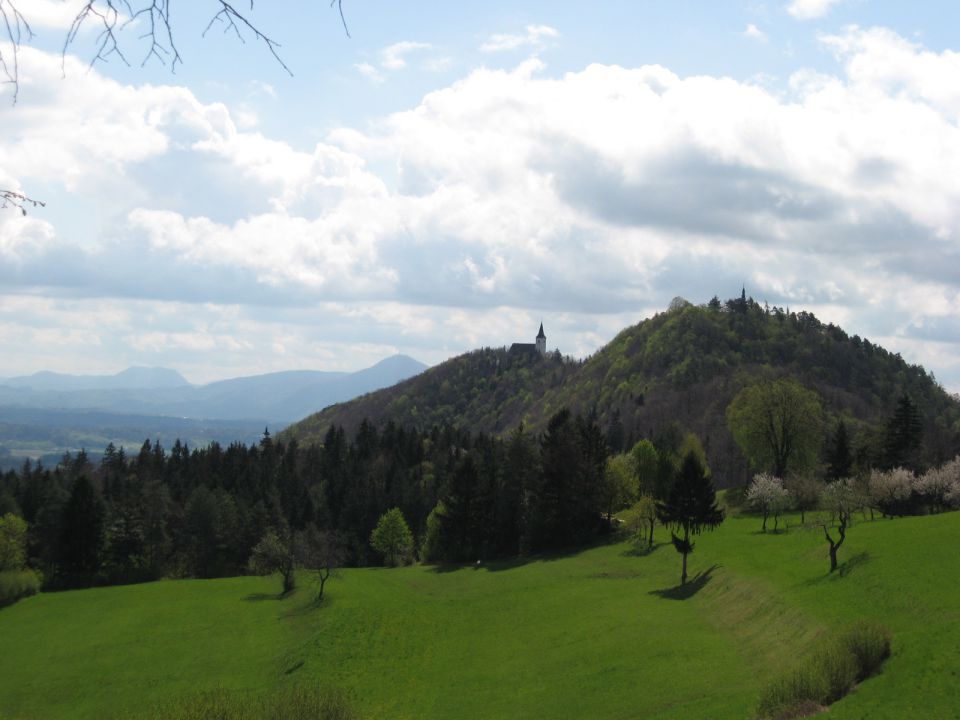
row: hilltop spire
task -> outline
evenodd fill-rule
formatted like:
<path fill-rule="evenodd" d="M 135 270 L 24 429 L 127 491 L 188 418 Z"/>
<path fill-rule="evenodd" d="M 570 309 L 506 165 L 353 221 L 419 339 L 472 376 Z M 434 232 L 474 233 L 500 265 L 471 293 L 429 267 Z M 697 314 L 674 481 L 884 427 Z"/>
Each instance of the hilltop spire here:
<path fill-rule="evenodd" d="M 536 340 L 536 348 L 540 355 L 546 355 L 546 337 L 544 331 L 543 324 L 541 320 L 539 331 Z"/>

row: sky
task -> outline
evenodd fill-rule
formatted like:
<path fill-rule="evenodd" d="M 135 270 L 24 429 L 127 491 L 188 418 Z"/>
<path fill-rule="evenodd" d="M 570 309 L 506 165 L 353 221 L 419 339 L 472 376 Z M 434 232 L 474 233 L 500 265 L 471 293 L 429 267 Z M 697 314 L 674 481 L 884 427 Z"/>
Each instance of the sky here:
<path fill-rule="evenodd" d="M 134 365 L 171 367 L 195 383 L 288 369 L 357 370 L 397 352 L 434 364 L 474 348 L 532 341 L 542 320 L 550 349 L 585 358 L 626 327 L 665 309 L 676 295 L 695 303 L 747 294 L 770 305 L 806 310 L 926 367 L 952 393 L 960 384 L 960 3 L 863 0 L 474 2 L 342 0 L 347 26 L 325 0 L 239 3 L 250 22 L 275 41 L 288 72 L 247 29 L 241 39 L 214 18 L 219 2 L 171 2 L 177 67 L 148 56 L 147 17 L 137 17 L 119 34 L 120 52 L 96 62 L 98 30 L 89 20 L 62 56 L 76 0 L 13 0 L 32 27 L 17 56 L 19 84 L 0 88 L 0 185 L 46 202 L 23 216 L 12 207 L 0 211 L 0 378 L 46 370 L 106 375 Z M 10 68 L 10 42 L 0 46 Z"/>

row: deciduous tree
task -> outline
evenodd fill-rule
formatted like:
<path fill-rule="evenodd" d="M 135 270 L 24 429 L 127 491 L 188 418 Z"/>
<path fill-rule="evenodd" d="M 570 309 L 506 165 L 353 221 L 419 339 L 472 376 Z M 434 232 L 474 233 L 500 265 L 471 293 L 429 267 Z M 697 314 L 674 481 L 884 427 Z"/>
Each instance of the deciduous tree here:
<path fill-rule="evenodd" d="M 395 566 L 410 554 L 413 544 L 412 534 L 399 508 L 393 508 L 382 515 L 371 535 L 370 540 L 371 546 L 384 557 L 388 565 Z"/>
<path fill-rule="evenodd" d="M 0 572 L 21 570 L 26 565 L 27 537 L 27 523 L 21 518 L 11 513 L 0 516 Z"/>
<path fill-rule="evenodd" d="M 766 533 L 766 526 L 769 515 L 773 514 L 775 518 L 775 530 L 780 515 L 787 506 L 789 501 L 789 494 L 783 486 L 783 482 L 780 478 L 764 473 L 755 475 L 747 491 L 746 498 L 749 505 L 763 516 L 762 531 Z"/>
<path fill-rule="evenodd" d="M 727 421 L 734 438 L 754 468 L 781 478 L 792 472 L 803 472 L 811 469 L 817 460 L 821 439 L 821 407 L 818 395 L 790 378 L 748 386 L 740 391 L 727 408 Z"/>

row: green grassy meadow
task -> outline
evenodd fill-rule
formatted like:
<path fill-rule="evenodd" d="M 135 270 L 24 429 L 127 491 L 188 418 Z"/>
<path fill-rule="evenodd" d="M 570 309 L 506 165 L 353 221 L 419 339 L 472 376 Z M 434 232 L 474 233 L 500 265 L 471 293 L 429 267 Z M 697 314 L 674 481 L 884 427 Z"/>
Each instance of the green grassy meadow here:
<path fill-rule="evenodd" d="M 828 718 L 960 718 L 960 514 L 856 522 L 841 552 L 841 570 L 830 577 L 822 532 L 793 528 L 787 533 L 761 535 L 756 518 L 729 518 L 719 530 L 701 537 L 689 562 L 694 581 L 677 593 L 681 559 L 668 543 L 639 555 L 630 542 L 611 543 L 563 557 L 452 568 L 351 569 L 329 583 L 327 600 L 315 607 L 308 577 L 294 595 L 278 600 L 278 578 L 174 581 L 39 595 L 0 610 L 0 718 L 129 718 L 177 697 L 219 688 L 254 694 L 295 683 L 315 683 L 345 689 L 366 718 L 750 718 L 763 685 L 810 650 L 818 637 L 861 617 L 879 620 L 893 631 L 893 654 L 880 673 L 830 708 Z"/>

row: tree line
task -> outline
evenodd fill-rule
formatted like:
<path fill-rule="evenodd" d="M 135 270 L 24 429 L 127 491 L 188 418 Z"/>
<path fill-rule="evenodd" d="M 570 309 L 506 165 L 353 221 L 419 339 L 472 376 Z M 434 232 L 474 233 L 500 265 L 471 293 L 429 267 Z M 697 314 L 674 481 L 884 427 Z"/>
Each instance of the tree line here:
<path fill-rule="evenodd" d="M 608 448 L 595 418 L 580 416 L 563 409 L 552 418 L 545 432 L 534 436 L 521 426 L 503 439 L 442 425 L 424 433 L 390 423 L 379 429 L 365 422 L 351 438 L 339 427 L 329 429 L 323 443 L 302 448 L 295 442 L 277 442 L 266 430 L 260 443 L 191 448 L 177 440 L 168 451 L 158 442 L 145 441 L 136 455 L 108 445 L 100 462 L 93 464 L 84 451 L 67 455 L 53 468 L 31 462 L 0 477 L 0 515 L 21 518 L 26 526 L 23 555 L 27 564 L 41 572 L 47 589 L 142 581 L 164 577 L 213 577 L 240 574 L 255 566 L 254 550 L 272 535 L 280 545 L 290 546 L 294 537 L 336 537 L 338 562 L 361 566 L 391 560 L 370 543 L 381 516 L 395 508 L 412 530 L 414 555 L 438 562 L 481 559 L 555 550 L 584 542 L 609 529 Z"/>

